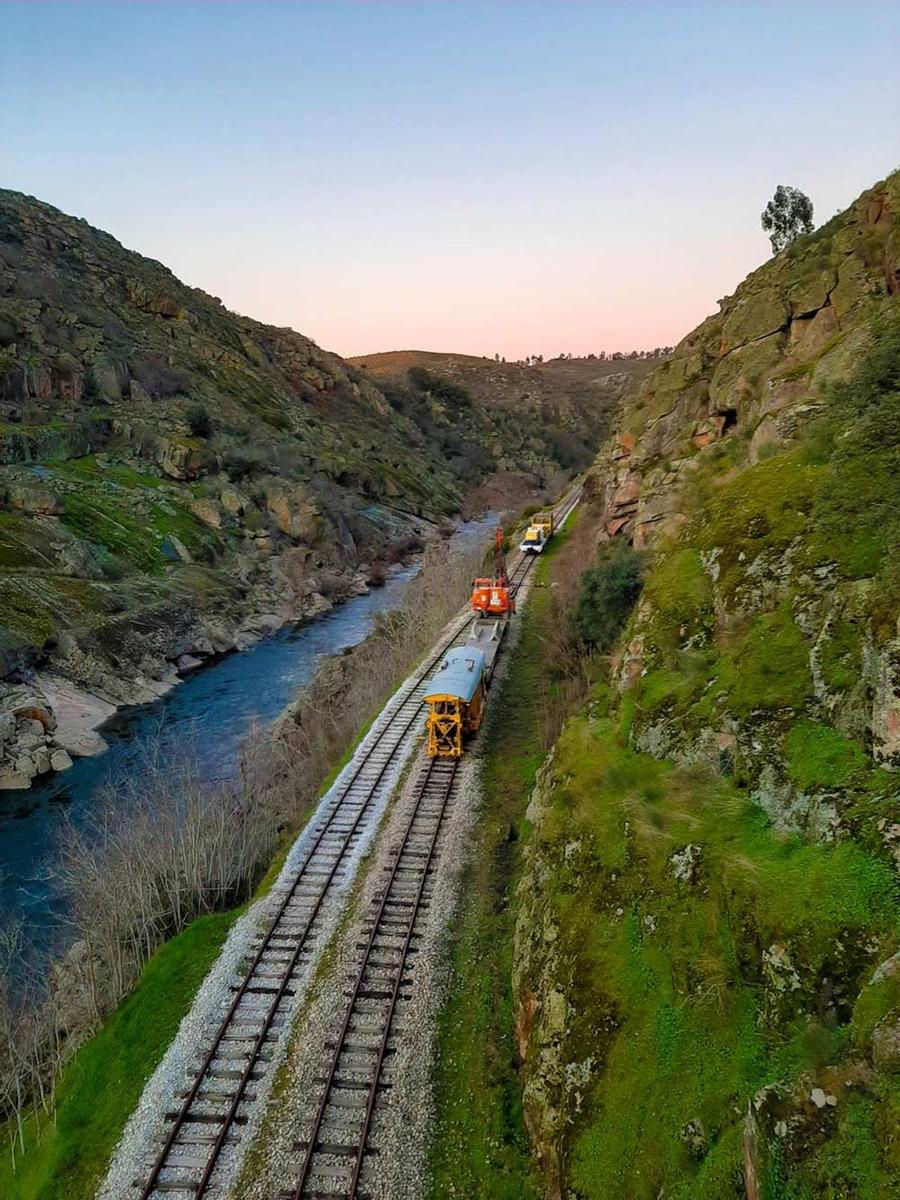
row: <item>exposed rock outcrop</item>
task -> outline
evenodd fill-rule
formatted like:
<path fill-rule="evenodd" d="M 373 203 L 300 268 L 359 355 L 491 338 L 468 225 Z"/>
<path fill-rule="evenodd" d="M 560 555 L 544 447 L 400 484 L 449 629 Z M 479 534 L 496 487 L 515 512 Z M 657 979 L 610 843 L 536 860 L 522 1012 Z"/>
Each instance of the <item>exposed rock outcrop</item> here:
<path fill-rule="evenodd" d="M 652 1195 L 892 1195 L 900 1189 L 893 1128 L 882 1118 L 900 1068 L 900 970 L 895 969 L 900 826 L 900 658 L 897 480 L 900 475 L 900 172 L 863 195 L 849 210 L 758 269 L 648 377 L 590 474 L 588 492 L 602 514 L 602 540 L 625 537 L 643 554 L 644 588 L 610 666 L 608 685 L 565 728 L 532 796 L 516 937 L 515 988 L 526 1119 L 551 1196 Z"/>
<path fill-rule="evenodd" d="M 682 488 L 698 465 L 697 453 L 726 439 L 751 435 L 754 460 L 764 447 L 784 445 L 815 412 L 824 383 L 847 376 L 863 345 L 870 304 L 900 291 L 900 240 L 896 231 L 900 207 L 900 176 L 895 175 L 862 196 L 847 212 L 793 245 L 748 277 L 733 294 L 719 302 L 720 311 L 682 340 L 669 360 L 651 372 L 634 403 L 629 403 L 621 428 L 590 474 L 587 494 L 601 496 L 606 506 L 608 535 L 626 534 L 642 547 L 673 531 L 684 518 Z"/>

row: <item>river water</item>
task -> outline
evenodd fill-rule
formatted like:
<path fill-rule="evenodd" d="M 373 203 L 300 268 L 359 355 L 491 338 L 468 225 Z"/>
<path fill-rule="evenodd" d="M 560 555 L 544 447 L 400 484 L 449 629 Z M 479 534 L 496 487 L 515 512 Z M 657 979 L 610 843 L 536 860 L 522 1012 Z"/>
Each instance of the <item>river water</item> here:
<path fill-rule="evenodd" d="M 297 628 L 286 629 L 243 652 L 230 654 L 189 676 L 169 694 L 153 703 L 120 710 L 100 729 L 110 748 L 100 757 L 77 759 L 72 768 L 27 791 L 0 792 L 0 924 L 17 917 L 23 918 L 30 942 L 47 945 L 60 915 L 52 868 L 61 829 L 66 821 L 78 822 L 102 790 L 122 777 L 149 746 L 190 746 L 192 756 L 210 780 L 233 773 L 241 742 L 253 725 L 269 726 L 312 676 L 320 659 L 361 642 L 372 629 L 375 615 L 398 608 L 409 582 L 419 571 L 419 562 L 393 570 L 384 585 L 335 607 L 326 615 Z M 462 525 L 453 540 L 463 545 L 483 538 L 496 522 L 495 514 Z"/>

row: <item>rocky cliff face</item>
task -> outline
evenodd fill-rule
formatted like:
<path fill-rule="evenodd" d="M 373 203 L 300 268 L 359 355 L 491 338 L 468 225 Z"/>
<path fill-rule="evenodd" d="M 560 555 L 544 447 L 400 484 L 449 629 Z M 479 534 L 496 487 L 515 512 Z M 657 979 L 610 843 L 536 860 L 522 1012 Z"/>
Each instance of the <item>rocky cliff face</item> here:
<path fill-rule="evenodd" d="M 900 1187 L 896 1126 L 900 1061 L 900 988 L 896 922 L 900 860 L 900 579 L 898 575 L 900 440 L 900 175 L 894 174 L 813 235 L 801 239 L 752 275 L 648 377 L 591 473 L 590 489 L 604 537 L 626 537 L 645 553 L 645 588 L 614 661 L 588 712 L 568 724 L 528 812 L 535 829 L 520 895 L 516 977 L 528 1116 L 552 1194 L 569 1196 L 888 1197 Z"/>
<path fill-rule="evenodd" d="M 394 403 L 366 375 L 292 330 L 269 327 L 227 311 L 217 299 L 179 282 L 164 266 L 125 249 L 111 237 L 30 197 L 0 190 L 0 786 L 22 786 L 54 760 L 97 743 L 55 723 L 49 693 L 70 681 L 94 696 L 87 710 L 151 699 L 204 656 L 241 645 L 285 623 L 318 613 L 363 586 L 371 565 L 432 532 L 499 461 L 489 442 L 503 442 L 503 430 L 475 400 L 463 414 L 444 413 L 445 429 L 467 422 L 475 429 L 476 460 L 450 456 L 433 423 L 418 422 L 415 395 Z M 552 446 L 534 452 L 527 422 L 507 466 L 549 472 L 561 469 Z M 30 712 L 46 711 L 40 735 Z M 85 704 L 72 702 L 84 725 Z"/>
<path fill-rule="evenodd" d="M 862 196 L 849 210 L 795 243 L 751 275 L 731 295 L 718 302 L 720 309 L 678 344 L 672 357 L 650 374 L 590 476 L 589 492 L 604 499 L 609 536 L 624 532 L 641 547 L 685 521 L 690 492 L 683 485 L 710 458 L 709 449 L 738 439 L 747 444 L 745 463 L 751 464 L 785 446 L 821 409 L 825 384 L 848 375 L 867 340 L 870 319 L 885 298 L 900 292 L 900 177 L 897 173 Z"/>

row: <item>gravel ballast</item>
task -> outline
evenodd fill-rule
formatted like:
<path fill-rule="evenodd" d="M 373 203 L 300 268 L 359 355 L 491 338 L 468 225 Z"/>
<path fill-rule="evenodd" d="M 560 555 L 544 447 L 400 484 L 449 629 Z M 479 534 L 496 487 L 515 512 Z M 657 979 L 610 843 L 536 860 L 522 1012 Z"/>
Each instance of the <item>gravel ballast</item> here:
<path fill-rule="evenodd" d="M 356 974 L 367 913 L 371 912 L 393 849 L 400 843 L 415 801 L 416 765 L 401 784 L 418 745 L 425 716 L 418 718 L 395 752 L 337 886 L 322 910 L 322 920 L 309 961 L 294 977 L 293 994 L 282 1001 L 269 1059 L 240 1112 L 245 1120 L 223 1149 L 208 1195 L 219 1200 L 267 1200 L 294 1185 L 302 1158 L 294 1146 L 306 1131 L 321 1089 L 324 1044 L 337 1033 L 346 1007 L 348 984 Z M 417 920 L 418 951 L 409 994 L 397 1007 L 392 1042 L 395 1053 L 386 1061 L 385 1076 L 392 1086 L 379 1093 L 369 1141 L 380 1152 L 366 1157 L 362 1183 L 367 1193 L 380 1199 L 413 1200 L 426 1194 L 428 1149 L 433 1125 L 432 1077 L 437 1019 L 446 990 L 448 927 L 459 904 L 462 874 L 470 849 L 472 828 L 481 799 L 476 741 L 460 763 L 453 797 L 439 837 L 431 905 Z M 421 663 L 386 705 L 292 847 L 273 890 L 236 922 L 214 967 L 205 980 L 168 1051 L 150 1079 L 120 1141 L 106 1177 L 97 1194 L 99 1200 L 125 1200 L 135 1195 L 135 1182 L 147 1179 L 167 1133 L 163 1114 L 177 1109 L 229 1006 L 242 973 L 306 857 L 318 826 L 399 706 L 417 684 Z M 509 654 L 519 635 L 519 621 L 514 617 L 495 673 L 494 688 L 507 670 Z M 532 580 L 529 574 L 517 593 L 520 607 L 525 602 Z M 459 625 L 459 615 L 444 629 L 436 647 Z M 335 1187 L 346 1162 L 336 1161 Z M 498 719 L 488 703 L 487 721 Z"/>

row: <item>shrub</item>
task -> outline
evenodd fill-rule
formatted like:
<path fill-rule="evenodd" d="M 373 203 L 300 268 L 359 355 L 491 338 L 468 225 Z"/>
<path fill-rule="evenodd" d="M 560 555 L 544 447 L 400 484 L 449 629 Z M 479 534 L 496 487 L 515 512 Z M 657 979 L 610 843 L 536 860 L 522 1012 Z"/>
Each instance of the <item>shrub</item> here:
<path fill-rule="evenodd" d="M 84 373 L 81 395 L 81 404 L 88 408 L 92 406 L 105 403 L 106 399 L 99 385 L 94 368 L 91 364 L 87 364 Z"/>
<path fill-rule="evenodd" d="M 448 431 L 441 439 L 441 449 L 446 465 L 458 478 L 468 481 L 476 481 L 493 467 L 493 459 L 480 445 L 466 437 L 455 428 Z"/>
<path fill-rule="evenodd" d="M 586 646 L 608 651 L 624 627 L 641 591 L 642 585 L 640 557 L 628 543 L 617 539 L 607 544 L 602 551 L 598 564 L 584 573 L 572 621 L 575 634 Z"/>
<path fill-rule="evenodd" d="M 160 356 L 153 356 L 138 360 L 131 365 L 131 374 L 152 397 L 163 398 L 183 392 L 190 386 L 190 377 L 185 372 L 173 368 Z"/>
<path fill-rule="evenodd" d="M 102 417 L 83 414 L 76 420 L 74 428 L 76 436 L 79 440 L 83 439 L 92 454 L 106 446 L 112 434 L 112 424 L 110 420 Z"/>
<path fill-rule="evenodd" d="M 208 411 L 201 403 L 190 407 L 185 414 L 187 423 L 193 437 L 208 438 L 212 431 L 212 421 Z"/>
<path fill-rule="evenodd" d="M 545 429 L 545 439 L 553 458 L 566 470 L 579 470 L 591 463 L 594 457 L 594 448 L 583 439 L 571 431 L 558 426 L 548 425 Z"/>
<path fill-rule="evenodd" d="M 408 370 L 408 377 L 412 385 L 421 392 L 429 392 L 434 397 L 442 402 L 460 407 L 470 407 L 472 402 L 470 394 L 466 389 L 447 380 L 433 374 L 423 367 L 415 366 Z"/>
<path fill-rule="evenodd" d="M 302 473 L 305 466 L 311 461 L 309 451 L 302 443 L 292 440 L 283 440 L 276 443 L 271 449 L 269 456 L 271 467 L 274 472 L 288 476 L 295 476 Z"/>
<path fill-rule="evenodd" d="M 258 446 L 237 444 L 225 447 L 222 453 L 223 469 L 232 480 L 240 480 L 260 473 L 268 469 L 268 461 L 267 456 L 263 449 Z"/>

